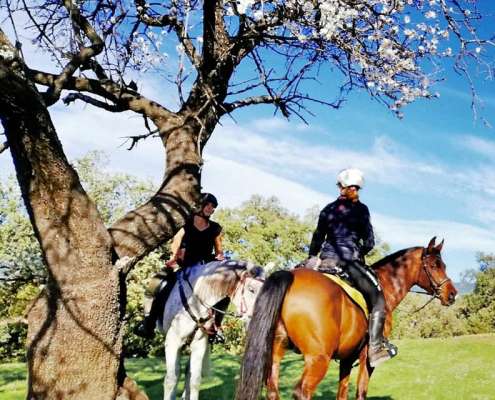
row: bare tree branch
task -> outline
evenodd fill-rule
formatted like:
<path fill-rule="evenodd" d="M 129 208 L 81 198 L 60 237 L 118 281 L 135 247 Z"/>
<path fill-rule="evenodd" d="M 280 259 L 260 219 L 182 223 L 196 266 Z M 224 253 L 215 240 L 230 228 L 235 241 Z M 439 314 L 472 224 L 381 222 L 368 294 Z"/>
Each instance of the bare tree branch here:
<path fill-rule="evenodd" d="M 63 89 L 87 92 L 98 95 L 114 103 L 119 108 L 111 111 L 121 111 L 130 110 L 147 116 L 151 119 L 161 118 L 165 115 L 172 115 L 171 111 L 160 105 L 154 101 L 150 100 L 138 93 L 109 80 L 103 81 L 88 78 L 70 77 L 63 84 Z M 48 86 L 52 86 L 58 75 L 35 70 L 28 70 L 31 79 L 38 84 Z M 76 98 L 83 99 L 76 96 L 73 100 Z"/>
<path fill-rule="evenodd" d="M 65 66 L 63 70 L 57 77 L 44 95 L 45 103 L 49 106 L 57 102 L 65 83 L 74 73 L 80 66 L 99 53 L 103 50 L 104 43 L 87 19 L 82 16 L 78 7 L 73 4 L 71 0 L 64 0 L 63 4 L 68 11 L 73 24 L 73 29 L 77 36 L 81 29 L 91 42 L 91 46 L 82 46 L 82 39 L 80 42 L 81 47 L 79 53 L 73 55 L 69 63 Z"/>

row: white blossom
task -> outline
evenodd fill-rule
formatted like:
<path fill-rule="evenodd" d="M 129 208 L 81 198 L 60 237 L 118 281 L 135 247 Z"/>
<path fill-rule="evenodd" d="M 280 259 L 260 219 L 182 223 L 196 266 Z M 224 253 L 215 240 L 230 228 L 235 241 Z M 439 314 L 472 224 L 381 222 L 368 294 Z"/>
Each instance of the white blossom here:
<path fill-rule="evenodd" d="M 431 10 L 430 10 L 425 13 L 425 17 L 428 19 L 433 19 L 437 17 L 435 16 L 437 16 L 435 11 Z"/>

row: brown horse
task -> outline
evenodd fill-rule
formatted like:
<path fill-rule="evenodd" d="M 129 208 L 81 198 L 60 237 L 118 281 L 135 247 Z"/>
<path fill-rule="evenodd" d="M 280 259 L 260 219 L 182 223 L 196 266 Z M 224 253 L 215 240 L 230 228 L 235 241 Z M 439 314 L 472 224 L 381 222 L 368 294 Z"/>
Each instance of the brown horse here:
<path fill-rule="evenodd" d="M 339 286 L 319 272 L 307 269 L 299 269 L 291 271 L 278 271 L 271 275 L 265 282 L 257 299 L 253 317 L 249 327 L 246 348 L 241 368 L 241 376 L 237 387 L 236 400 L 257 400 L 263 383 L 267 383 L 267 399 L 279 400 L 278 386 L 280 363 L 290 341 L 304 355 L 304 372 L 294 391 L 294 399 L 311 399 L 316 387 L 326 374 L 331 359 L 340 359 L 340 376 L 337 399 L 347 399 L 350 374 L 353 363 L 359 358 L 359 368 L 356 398 L 361 399 L 366 398 L 369 379 L 373 370 L 367 361 L 367 334 L 368 322 L 363 312 L 344 292 Z M 406 295 L 412 286 L 417 285 L 439 299 L 443 305 L 451 305 L 455 300 L 457 291 L 446 274 L 446 268 L 440 254 L 443 242 L 436 246 L 434 237 L 426 248 L 416 247 L 399 251 L 383 259 L 372 266 L 381 284 L 386 302 L 387 319 L 385 325 L 385 337 L 390 333 L 392 312 Z"/>

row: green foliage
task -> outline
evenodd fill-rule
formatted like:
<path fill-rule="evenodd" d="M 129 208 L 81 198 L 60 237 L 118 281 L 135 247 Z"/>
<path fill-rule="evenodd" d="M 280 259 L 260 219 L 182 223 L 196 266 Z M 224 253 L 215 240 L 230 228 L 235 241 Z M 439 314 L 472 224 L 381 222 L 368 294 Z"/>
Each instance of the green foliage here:
<path fill-rule="evenodd" d="M 107 156 L 102 152 L 95 151 L 87 153 L 87 155 L 75 161 L 74 166 L 78 173 L 82 184 L 89 197 L 94 201 L 102 218 L 108 226 L 125 215 L 125 213 L 146 201 L 154 192 L 152 183 L 148 182 L 142 181 L 137 178 L 127 174 L 113 172 L 111 173 L 105 170 L 108 164 Z"/>
<path fill-rule="evenodd" d="M 0 360 L 10 360 L 23 359 L 25 354 L 24 348 L 27 329 L 23 320 L 26 309 L 32 300 L 38 295 L 40 285 L 46 280 L 46 272 L 43 266 L 40 248 L 35 236 L 28 216 L 23 205 L 20 193 L 14 179 L 10 177 L 4 182 L 0 181 Z"/>
<path fill-rule="evenodd" d="M 6 320 L 24 315 L 29 304 L 39 292 L 39 288 L 46 281 L 46 271 L 43 265 L 40 249 L 25 209 L 15 180 L 11 177 L 5 182 L 0 183 L 0 320 Z M 90 197 L 94 200 L 105 223 L 110 224 L 123 216 L 128 209 L 135 208 L 152 194 L 152 185 L 148 182 L 143 182 L 129 175 L 105 172 L 107 159 L 102 152 L 92 152 L 75 161 L 74 165 L 78 172 L 83 186 Z M 25 330 L 7 324 L 2 329 L 4 340 L 0 341 L 0 359 L 13 358 L 24 352 Z M 143 283 L 131 277 L 128 289 L 130 296 L 128 308 L 128 328 L 132 330 L 142 299 L 137 300 Z M 158 339 L 152 344 L 147 344 L 130 334 L 125 337 L 132 355 L 144 355 L 164 346 Z M 158 268 L 156 261 L 160 252 L 156 252 L 140 262 L 135 271 L 136 276 Z"/>
<path fill-rule="evenodd" d="M 22 321 L 15 321 L 13 322 L 5 322 L 0 325 L 0 360 L 18 360 L 25 361 L 25 341 L 27 333 L 27 325 Z"/>
<path fill-rule="evenodd" d="M 160 270 L 163 264 L 163 253 L 166 257 L 169 252 L 165 249 L 158 249 L 150 254 L 138 263 L 131 273 L 128 279 L 127 296 L 126 323 L 124 341 L 125 353 L 126 357 L 142 357 L 150 355 L 159 356 L 164 356 L 164 339 L 163 335 L 158 333 L 153 340 L 144 339 L 134 334 L 134 331 L 136 327 L 144 317 L 143 306 L 142 307 L 145 289 L 153 275 Z"/>
<path fill-rule="evenodd" d="M 218 212 L 215 216 L 224 229 L 224 248 L 233 253 L 233 258 L 251 261 L 262 266 L 272 264 L 278 269 L 293 266 L 307 257 L 307 251 L 313 227 L 308 223 L 291 214 L 281 206 L 279 201 L 276 197 L 264 198 L 255 195 L 237 209 L 224 209 Z"/>
<path fill-rule="evenodd" d="M 477 255 L 480 266 L 480 271 L 476 273 L 475 280 L 475 286 L 472 293 L 465 296 L 465 304 L 462 310 L 463 314 L 467 319 L 470 333 L 478 333 L 495 332 L 495 254 L 487 254 L 481 253 Z"/>
<path fill-rule="evenodd" d="M 463 298 L 459 299 L 455 304 L 449 307 L 442 306 L 438 300 L 435 300 L 419 311 L 418 310 L 427 303 L 430 297 L 418 294 L 410 293 L 402 302 L 395 311 L 393 325 L 392 338 L 438 338 L 463 335 L 468 333 L 467 320 L 462 316 Z"/>
<path fill-rule="evenodd" d="M 40 248 L 35 236 L 28 216 L 23 205 L 20 192 L 12 176 L 5 182 L 0 181 L 0 319 L 21 315 L 22 311 L 13 314 L 12 299 L 16 297 L 16 293 L 21 290 L 24 285 L 31 284 L 39 285 L 46 280 L 46 272 L 43 266 Z"/>

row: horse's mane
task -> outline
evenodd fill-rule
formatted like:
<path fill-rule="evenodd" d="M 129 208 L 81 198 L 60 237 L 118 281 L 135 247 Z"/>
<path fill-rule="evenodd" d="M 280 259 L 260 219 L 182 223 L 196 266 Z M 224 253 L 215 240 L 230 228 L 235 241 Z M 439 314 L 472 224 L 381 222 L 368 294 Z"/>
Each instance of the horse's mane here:
<path fill-rule="evenodd" d="M 241 261 L 227 261 L 225 262 L 212 262 L 205 265 L 206 266 L 193 267 L 191 273 L 190 280 L 197 279 L 196 284 L 194 284 L 196 294 L 203 298 L 207 298 L 220 295 L 224 295 L 225 296 L 233 292 L 242 272 L 248 270 L 248 264 Z"/>
<path fill-rule="evenodd" d="M 393 266 L 397 264 L 393 262 L 395 261 L 409 252 L 422 248 L 423 247 L 417 246 L 400 250 L 393 253 L 379 260 L 370 266 L 370 268 L 375 269 L 377 269 L 387 264 L 391 264 Z"/>

